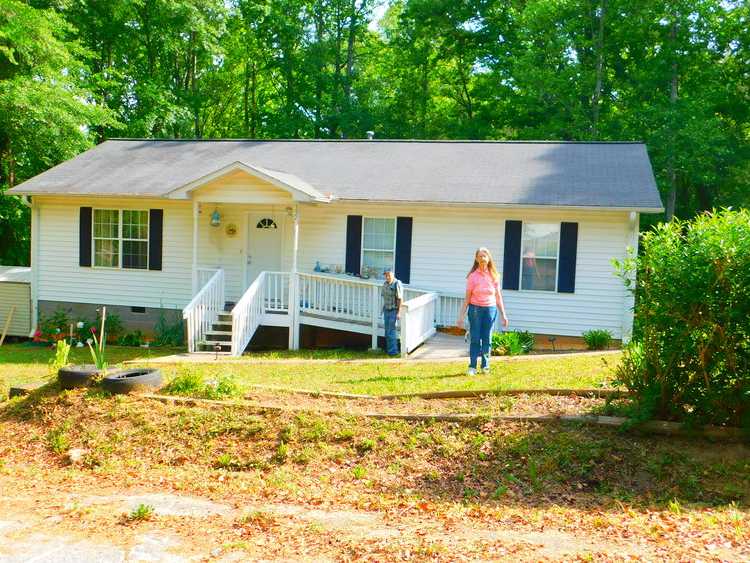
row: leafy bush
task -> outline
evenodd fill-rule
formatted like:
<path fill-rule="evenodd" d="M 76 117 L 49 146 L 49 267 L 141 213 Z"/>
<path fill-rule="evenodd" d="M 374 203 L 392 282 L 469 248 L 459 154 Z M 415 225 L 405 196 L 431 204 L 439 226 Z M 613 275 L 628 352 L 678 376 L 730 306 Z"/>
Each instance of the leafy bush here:
<path fill-rule="evenodd" d="M 136 330 L 131 332 L 124 334 L 117 339 L 117 344 L 120 346 L 141 346 L 144 342 L 144 335 L 140 330 Z"/>
<path fill-rule="evenodd" d="M 173 346 L 178 347 L 184 345 L 184 324 L 180 317 L 170 324 L 163 309 L 159 312 L 159 318 L 154 328 L 155 335 L 154 344 L 158 346 Z"/>
<path fill-rule="evenodd" d="M 583 338 L 589 350 L 601 350 L 609 348 L 612 340 L 612 335 L 609 330 L 599 329 L 593 329 L 583 333 Z"/>
<path fill-rule="evenodd" d="M 750 212 L 725 210 L 700 216 L 691 221 L 675 221 L 657 226 L 654 230 L 643 235 L 641 257 L 629 257 L 624 263 L 615 263 L 627 286 L 635 291 L 636 305 L 634 340 L 625 350 L 617 375 L 618 380 L 634 392 L 643 417 L 656 417 L 689 421 L 700 424 L 708 423 L 750 426 Z M 632 276 L 637 273 L 637 281 L 633 285 Z"/>
<path fill-rule="evenodd" d="M 533 349 L 534 343 L 534 336 L 527 331 L 513 331 L 509 332 L 493 332 L 491 339 L 491 349 L 502 355 L 514 355 L 527 354 Z"/>
<path fill-rule="evenodd" d="M 40 342 L 54 342 L 66 338 L 69 332 L 70 320 L 67 313 L 64 309 L 60 308 L 55 311 L 48 317 L 40 316 L 38 327 L 33 340 Z"/>
<path fill-rule="evenodd" d="M 241 391 L 234 381 L 228 375 L 221 375 L 212 380 L 208 380 L 199 372 L 193 369 L 186 368 L 164 388 L 164 392 L 169 394 L 209 399 L 220 399 L 236 397 L 241 395 Z"/>

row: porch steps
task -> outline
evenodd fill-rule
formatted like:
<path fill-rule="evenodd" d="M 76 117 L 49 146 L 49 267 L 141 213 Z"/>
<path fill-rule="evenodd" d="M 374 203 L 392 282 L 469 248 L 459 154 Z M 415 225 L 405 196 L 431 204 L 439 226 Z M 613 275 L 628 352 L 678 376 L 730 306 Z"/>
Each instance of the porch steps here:
<path fill-rule="evenodd" d="M 198 344 L 200 352 L 215 352 L 221 355 L 231 355 L 232 325 L 231 309 L 223 313 L 219 313 L 217 320 L 212 325 L 211 330 L 206 332 L 205 339 Z"/>

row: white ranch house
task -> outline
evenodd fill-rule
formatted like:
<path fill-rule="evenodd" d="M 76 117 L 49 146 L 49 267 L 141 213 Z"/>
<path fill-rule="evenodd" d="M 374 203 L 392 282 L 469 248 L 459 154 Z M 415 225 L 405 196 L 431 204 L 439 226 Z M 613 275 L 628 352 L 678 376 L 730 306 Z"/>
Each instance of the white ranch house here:
<path fill-rule="evenodd" d="M 401 320 L 402 353 L 406 355 L 434 333 L 437 326 L 454 326 L 475 248 L 489 246 L 501 271 L 503 293 L 512 328 L 540 334 L 580 336 L 587 329 L 608 329 L 616 338 L 627 339 L 632 326 L 632 298 L 615 274 L 610 260 L 624 258 L 628 247 L 637 247 L 639 214 L 663 211 L 645 146 L 639 143 L 379 141 L 110 140 L 15 187 L 10 193 L 29 196 L 32 213 L 31 323 L 60 306 L 82 313 L 104 304 L 120 313 L 126 326 L 147 326 L 160 310 L 180 312 L 187 322 L 190 351 L 221 349 L 240 356 L 260 326 L 288 327 L 288 347 L 299 348 L 300 328 L 306 325 L 370 335 L 374 347 L 381 332 L 378 275 L 390 264 L 408 287 Z"/>

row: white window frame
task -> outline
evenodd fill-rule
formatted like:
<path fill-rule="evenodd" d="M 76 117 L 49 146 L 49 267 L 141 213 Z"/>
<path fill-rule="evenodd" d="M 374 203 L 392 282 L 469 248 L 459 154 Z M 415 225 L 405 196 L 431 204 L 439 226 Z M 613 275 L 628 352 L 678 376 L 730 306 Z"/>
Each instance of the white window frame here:
<path fill-rule="evenodd" d="M 362 268 L 364 265 L 364 255 L 366 251 L 373 252 L 389 252 L 388 250 L 367 248 L 364 247 L 365 223 L 366 219 L 388 220 L 392 220 L 394 227 L 393 243 L 391 252 L 393 253 L 393 264 L 391 265 L 395 271 L 396 253 L 397 225 L 397 217 L 362 216 L 362 224 L 360 246 L 360 270 L 359 274 L 361 275 Z M 380 279 L 381 273 L 378 279 Z"/>
<path fill-rule="evenodd" d="M 558 293 L 558 287 L 559 267 L 560 261 L 559 257 L 560 253 L 560 243 L 561 223 L 546 222 L 540 221 L 522 221 L 521 248 L 519 263 L 519 270 L 518 291 L 547 294 Z M 557 254 L 555 258 L 555 285 L 553 290 L 539 289 L 523 289 L 523 247 L 527 225 L 557 225 L 558 242 L 557 243 Z M 548 259 L 552 259 L 552 256 L 538 256 L 535 258 Z"/>
<path fill-rule="evenodd" d="M 115 208 L 105 207 L 100 208 L 92 208 L 91 235 L 91 260 L 92 268 L 111 270 L 124 270 L 145 271 L 149 271 L 150 241 L 150 214 L 148 209 Z M 146 225 L 147 239 L 141 239 L 123 238 L 123 211 L 145 212 L 146 216 Z M 139 268 L 123 267 L 122 263 L 123 255 L 123 241 L 146 242 L 146 268 Z M 94 237 L 96 211 L 118 211 L 118 229 L 117 238 Z M 118 266 L 106 266 L 96 265 L 95 239 L 104 240 L 118 240 Z"/>

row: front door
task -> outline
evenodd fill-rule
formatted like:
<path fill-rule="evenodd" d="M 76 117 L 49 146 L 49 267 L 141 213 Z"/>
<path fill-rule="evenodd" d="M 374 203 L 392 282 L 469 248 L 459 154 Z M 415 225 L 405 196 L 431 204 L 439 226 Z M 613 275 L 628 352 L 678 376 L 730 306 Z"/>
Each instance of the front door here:
<path fill-rule="evenodd" d="M 262 271 L 281 271 L 282 239 L 283 227 L 281 217 L 277 214 L 266 213 L 268 214 L 250 214 L 248 222 L 246 286 L 250 285 Z"/>

